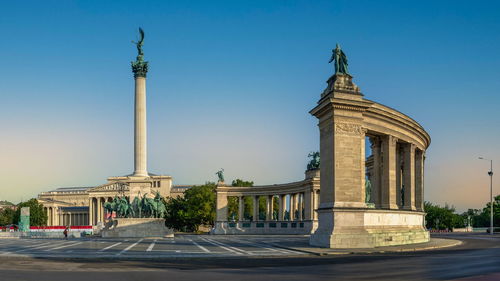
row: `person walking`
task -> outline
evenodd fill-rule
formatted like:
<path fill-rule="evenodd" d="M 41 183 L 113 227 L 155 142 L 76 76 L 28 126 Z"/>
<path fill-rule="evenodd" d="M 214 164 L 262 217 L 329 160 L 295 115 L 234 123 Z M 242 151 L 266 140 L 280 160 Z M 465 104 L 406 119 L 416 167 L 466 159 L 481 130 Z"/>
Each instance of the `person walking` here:
<path fill-rule="evenodd" d="M 67 241 L 68 238 L 69 226 L 68 228 L 67 226 L 63 232 L 64 236 L 64 237 Z"/>

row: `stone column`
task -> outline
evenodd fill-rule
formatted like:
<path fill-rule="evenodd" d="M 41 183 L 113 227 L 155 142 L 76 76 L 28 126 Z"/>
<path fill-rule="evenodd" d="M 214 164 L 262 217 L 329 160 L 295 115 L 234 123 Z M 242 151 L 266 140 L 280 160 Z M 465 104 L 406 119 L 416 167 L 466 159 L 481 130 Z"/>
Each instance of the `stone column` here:
<path fill-rule="evenodd" d="M 403 207 L 402 196 L 401 189 L 402 191 L 403 179 L 402 170 L 401 168 L 403 164 L 402 165 L 403 153 L 402 147 L 403 146 L 398 143 L 396 145 L 396 203 L 401 210 Z"/>
<path fill-rule="evenodd" d="M 406 144 L 404 147 L 404 180 L 403 178 L 404 186 L 404 208 L 408 210 L 416 210 L 415 201 L 415 144 Z"/>
<path fill-rule="evenodd" d="M 267 211 L 266 209 L 267 218 L 265 218 L 269 221 L 272 221 L 273 219 L 273 211 L 274 213 L 273 206 L 273 195 L 269 195 L 266 197 L 266 201 Z"/>
<path fill-rule="evenodd" d="M 382 139 L 383 159 L 382 186 L 381 191 L 381 207 L 388 209 L 398 209 L 396 198 L 396 148 L 397 138 L 387 135 Z"/>
<path fill-rule="evenodd" d="M 244 210 L 245 206 L 244 202 L 244 198 L 243 196 L 239 196 L 238 199 L 239 206 L 238 211 L 238 221 L 241 222 L 244 220 Z"/>
<path fill-rule="evenodd" d="M 227 216 L 228 211 L 227 208 L 228 203 L 227 196 L 227 192 L 217 191 L 216 194 L 217 201 L 216 202 L 216 221 L 219 222 L 226 222 L 228 221 Z"/>
<path fill-rule="evenodd" d="M 307 190 L 304 194 L 304 219 L 306 220 L 310 220 L 314 219 L 312 218 L 314 210 L 314 197 L 312 192 L 310 191 L 312 190 Z"/>
<path fill-rule="evenodd" d="M 146 75 L 148 68 L 148 63 L 143 60 L 143 55 L 139 54 L 136 61 L 132 63 L 132 69 L 134 73 L 135 83 L 135 98 L 134 141 L 134 171 L 133 176 L 140 177 L 148 177 L 147 166 L 147 132 L 146 125 L 147 127 L 146 118 Z"/>
<path fill-rule="evenodd" d="M 89 216 L 89 225 L 94 225 L 93 216 L 94 218 L 93 202 L 93 200 L 90 196 L 89 201 L 89 212 L 88 210 Z"/>
<path fill-rule="evenodd" d="M 314 219 L 317 220 L 318 220 L 318 211 L 320 203 L 321 198 L 321 194 L 320 190 L 317 190 L 315 193 L 315 206 Z"/>
<path fill-rule="evenodd" d="M 372 193 L 371 195 L 372 201 L 375 205 L 376 208 L 379 208 L 381 203 L 381 146 L 381 142 L 379 136 L 375 137 L 370 137 L 371 147 L 373 158 L 373 168 L 371 176 L 371 181 Z"/>
<path fill-rule="evenodd" d="M 423 151 L 418 149 L 416 152 L 415 157 L 415 204 L 416 210 L 421 211 L 425 210 L 424 209 L 423 207 L 424 199 L 424 153 Z"/>
<path fill-rule="evenodd" d="M 278 220 L 280 221 L 284 221 L 284 216 L 286 208 L 286 195 L 279 195 L 279 207 Z"/>
<path fill-rule="evenodd" d="M 297 194 L 298 198 L 297 202 L 298 204 L 298 209 L 297 207 L 298 213 L 298 220 L 301 221 L 303 220 L 303 210 L 304 206 L 303 202 L 304 200 L 303 193 L 299 193 Z"/>
<path fill-rule="evenodd" d="M 102 212 L 101 203 L 101 199 L 99 196 L 97 199 L 97 214 L 98 214 L 97 218 L 97 222 L 102 222 Z"/>
<path fill-rule="evenodd" d="M 253 221 L 258 221 L 259 219 L 259 196 L 253 196 Z"/>
<path fill-rule="evenodd" d="M 295 215 L 296 205 L 295 203 L 296 199 L 295 194 L 290 194 L 290 201 L 289 216 L 289 220 L 291 221 L 295 220 Z"/>

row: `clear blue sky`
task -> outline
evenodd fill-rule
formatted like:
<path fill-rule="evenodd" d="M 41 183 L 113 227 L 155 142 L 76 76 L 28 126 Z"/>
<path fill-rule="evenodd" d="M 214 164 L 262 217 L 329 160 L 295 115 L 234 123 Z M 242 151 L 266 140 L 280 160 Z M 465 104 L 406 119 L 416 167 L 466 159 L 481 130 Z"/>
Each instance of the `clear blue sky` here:
<path fill-rule="evenodd" d="M 319 139 L 315 119 L 307 113 L 314 106 L 333 68 L 327 62 L 335 43 L 340 43 L 349 58 L 350 72 L 367 98 L 395 108 L 419 121 L 430 134 L 433 142 L 427 154 L 426 199 L 441 204 L 447 202 L 463 209 L 482 206 L 488 199 L 487 163 L 476 159 L 480 155 L 500 162 L 500 113 L 500 5 L 494 1 L 305 1 L 4 1 L 0 5 L 1 62 L 0 73 L 0 199 L 17 201 L 35 196 L 38 192 L 61 186 L 81 186 L 102 184 L 108 176 L 129 174 L 133 167 L 133 80 L 130 65 L 137 51 L 131 41 L 136 39 L 138 25 L 146 30 L 145 57 L 151 62 L 148 78 L 149 171 L 172 175 L 176 184 L 193 184 L 216 179 L 214 174 L 221 166 L 226 169 L 226 177 L 253 180 L 258 184 L 281 183 L 302 179 L 308 152 L 318 149 Z M 500 193 L 499 179 L 494 192 Z"/>

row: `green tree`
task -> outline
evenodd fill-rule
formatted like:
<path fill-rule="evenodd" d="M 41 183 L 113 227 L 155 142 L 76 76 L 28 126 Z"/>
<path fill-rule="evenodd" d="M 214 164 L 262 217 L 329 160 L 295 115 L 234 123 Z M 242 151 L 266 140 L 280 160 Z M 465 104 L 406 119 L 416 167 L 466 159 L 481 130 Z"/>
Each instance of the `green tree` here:
<path fill-rule="evenodd" d="M 189 217 L 186 199 L 181 197 L 173 198 L 169 197 L 165 202 L 166 210 L 166 215 L 165 213 L 166 225 L 169 227 L 179 231 L 190 232 L 195 230 L 196 228 L 192 223 Z"/>
<path fill-rule="evenodd" d="M 216 184 L 212 182 L 207 182 L 206 184 L 199 186 L 194 186 L 186 191 L 183 198 L 168 198 L 166 201 L 166 206 L 167 210 L 165 218 L 166 220 L 166 225 L 180 231 L 198 231 L 200 225 L 213 225 L 215 220 L 215 212 L 216 196 L 215 192 Z"/>
<path fill-rule="evenodd" d="M 500 224 L 500 195 L 498 195 L 494 197 L 493 206 L 493 220 L 494 226 L 499 226 Z M 479 216 L 479 218 L 483 223 L 483 227 L 488 227 L 490 226 L 491 206 L 491 202 L 488 202 L 484 208 Z"/>
<path fill-rule="evenodd" d="M 6 225 L 13 224 L 14 222 L 15 211 L 14 210 L 10 208 L 7 208 L 0 211 L 0 226 L 4 226 Z"/>
<path fill-rule="evenodd" d="M 42 204 L 39 203 L 37 199 L 33 198 L 25 202 L 22 202 L 17 205 L 17 209 L 14 216 L 14 222 L 19 225 L 20 214 L 21 208 L 24 207 L 29 207 L 30 209 L 30 226 L 44 226 L 47 224 L 47 220 L 48 218 L 46 213 Z"/>
<path fill-rule="evenodd" d="M 445 203 L 445 207 L 440 207 L 439 205 L 435 205 L 429 202 L 424 202 L 424 209 L 426 213 L 426 227 L 436 229 L 450 229 L 460 227 L 465 227 L 465 222 L 463 217 L 455 213 L 455 208 L 449 206 Z"/>

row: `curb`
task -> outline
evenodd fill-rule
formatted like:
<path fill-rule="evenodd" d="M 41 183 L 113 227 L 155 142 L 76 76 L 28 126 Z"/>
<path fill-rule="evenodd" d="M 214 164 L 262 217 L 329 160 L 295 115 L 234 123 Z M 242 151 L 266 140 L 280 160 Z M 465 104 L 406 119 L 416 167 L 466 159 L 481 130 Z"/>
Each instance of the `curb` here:
<path fill-rule="evenodd" d="M 428 246 L 427 247 L 402 249 L 386 250 L 382 249 L 378 250 L 364 251 L 346 251 L 338 252 L 340 251 L 334 252 L 335 251 L 329 252 L 322 252 L 312 251 L 295 248 L 288 247 L 274 244 L 272 246 L 279 248 L 305 253 L 318 256 L 339 255 L 365 254 L 391 253 L 413 252 L 429 250 L 439 249 L 457 246 L 464 244 L 461 240 L 439 238 L 444 240 L 453 241 L 453 243 L 448 244 L 444 245 Z M 320 249 L 325 249 L 323 248 L 317 248 Z M 393 247 L 392 245 L 388 247 Z"/>

